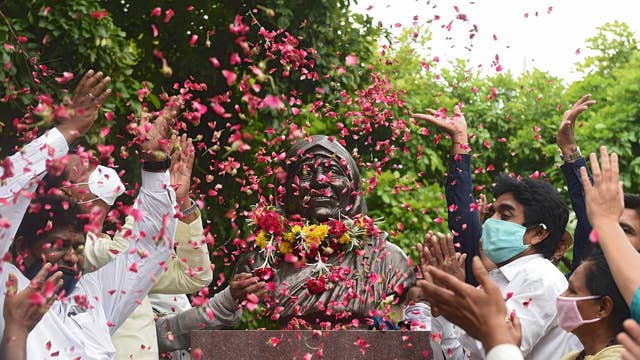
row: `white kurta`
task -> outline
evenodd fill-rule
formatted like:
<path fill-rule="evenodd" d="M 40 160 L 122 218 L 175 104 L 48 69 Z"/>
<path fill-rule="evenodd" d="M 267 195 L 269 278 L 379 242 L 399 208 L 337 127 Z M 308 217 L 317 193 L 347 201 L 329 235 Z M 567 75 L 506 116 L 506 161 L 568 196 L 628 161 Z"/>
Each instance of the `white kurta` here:
<path fill-rule="evenodd" d="M 9 249 L 15 234 L 30 203 L 31 197 L 37 186 L 38 182 L 46 173 L 48 161 L 64 156 L 68 151 L 68 145 L 62 133 L 57 128 L 53 128 L 27 145 L 20 151 L 8 158 L 12 165 L 14 175 L 5 179 L 0 182 L 0 221 L 4 222 L 0 229 L 0 260 L 5 259 L 5 255 Z M 0 166 L 0 177 L 5 175 L 5 168 Z"/>
<path fill-rule="evenodd" d="M 121 253 L 111 262 L 94 273 L 83 275 L 74 290 L 65 301 L 57 300 L 27 337 L 27 358 L 32 359 L 54 358 L 59 359 L 112 359 L 115 352 L 110 337 L 132 312 L 152 287 L 154 279 L 160 274 L 172 252 L 176 226 L 175 211 L 175 194 L 169 184 L 169 173 L 152 173 L 143 171 L 141 189 L 134 205 L 141 213 L 141 218 L 134 223 L 130 239 L 129 250 Z M 0 249 L 3 256 L 8 249 L 19 224 L 29 203 L 29 197 L 17 194 L 24 191 L 33 193 L 36 179 L 44 175 L 46 168 L 46 160 L 66 154 L 68 147 L 59 131 L 54 129 L 26 146 L 23 151 L 11 157 L 16 175 L 0 188 L 0 194 L 6 201 L 0 204 L 0 214 L 12 224 L 0 233 Z M 0 274 L 0 314 L 3 309 L 6 284 L 9 272 L 15 273 L 19 280 L 19 290 L 23 289 L 30 283 L 16 267 L 3 261 Z M 0 332 L 4 331 L 4 318 L 0 322 Z"/>
<path fill-rule="evenodd" d="M 552 263 L 540 254 L 535 254 L 519 258 L 489 273 L 492 280 L 496 282 L 506 300 L 506 304 L 508 315 L 514 309 L 520 320 L 522 331 L 522 343 L 520 347 L 524 359 L 531 360 L 541 360 L 558 359 L 570 351 L 580 349 L 581 345 L 575 336 L 559 327 L 555 303 L 556 297 L 566 289 L 568 285 L 565 277 Z M 481 343 L 440 316 L 433 321 L 432 333 L 440 333 L 442 337 L 440 343 L 432 341 L 433 350 L 446 359 L 485 359 L 485 354 Z"/>

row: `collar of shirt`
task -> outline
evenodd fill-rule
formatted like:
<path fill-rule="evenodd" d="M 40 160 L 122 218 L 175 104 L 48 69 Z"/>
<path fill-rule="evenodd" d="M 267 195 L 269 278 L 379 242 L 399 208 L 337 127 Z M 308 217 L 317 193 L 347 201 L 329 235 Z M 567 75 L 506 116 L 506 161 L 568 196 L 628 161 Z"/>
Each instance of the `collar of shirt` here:
<path fill-rule="evenodd" d="M 527 267 L 530 262 L 544 257 L 542 254 L 537 253 L 530 255 L 524 256 L 513 261 L 507 264 L 506 264 L 499 268 L 494 270 L 501 272 L 508 281 L 511 282 L 518 272 Z"/>

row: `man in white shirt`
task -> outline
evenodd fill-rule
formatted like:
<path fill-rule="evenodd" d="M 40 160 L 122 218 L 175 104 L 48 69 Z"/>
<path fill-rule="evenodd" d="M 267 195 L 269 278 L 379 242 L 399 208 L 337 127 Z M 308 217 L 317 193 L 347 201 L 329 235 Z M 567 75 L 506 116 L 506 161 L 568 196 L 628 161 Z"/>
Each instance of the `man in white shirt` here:
<path fill-rule="evenodd" d="M 522 342 L 520 348 L 525 359 L 543 360 L 558 359 L 569 351 L 580 347 L 578 339 L 561 329 L 558 324 L 555 304 L 557 296 L 567 288 L 567 282 L 563 274 L 548 260 L 553 256 L 564 233 L 569 214 L 567 206 L 558 192 L 548 182 L 525 178 L 520 179 L 504 175 L 499 177 L 493 190 L 494 199 L 493 214 L 482 226 L 480 256 L 483 248 L 485 256 L 498 267 L 490 272 L 491 279 L 497 283 L 505 300 L 508 315 L 515 311 L 522 325 Z M 448 189 L 456 189 L 448 198 L 450 208 L 465 209 L 465 219 L 460 221 L 450 214 L 450 227 L 453 220 L 461 225 L 457 232 L 458 237 L 467 238 L 460 243 L 472 256 L 476 255 L 478 243 L 474 231 L 479 223 L 474 212 L 468 214 L 475 204 L 473 199 L 467 124 L 460 108 L 456 106 L 452 117 L 434 110 L 428 110 L 429 114 L 414 114 L 415 118 L 425 120 L 439 127 L 448 133 L 452 139 L 450 177 L 446 185 Z M 442 317 L 431 317 L 432 347 L 436 358 L 460 359 L 464 358 L 481 359 L 486 355 L 480 343 Z"/>
<path fill-rule="evenodd" d="M 518 179 L 503 175 L 498 178 L 494 190 L 493 215 L 483 224 L 482 241 L 484 253 L 498 267 L 489 273 L 492 280 L 496 282 L 505 299 L 508 314 L 515 312 L 522 325 L 522 342 L 520 348 L 525 359 L 556 359 L 579 346 L 579 342 L 570 334 L 561 329 L 558 324 L 555 302 L 557 296 L 567 288 L 566 278 L 548 259 L 552 256 L 564 232 L 568 217 L 568 209 L 558 192 L 548 183 L 527 178 Z M 432 333 L 441 334 L 443 340 L 431 344 L 446 358 L 459 358 L 482 359 L 485 355 L 480 343 L 442 317 L 433 318 Z"/>
<path fill-rule="evenodd" d="M 156 158 L 158 152 L 165 150 L 162 144 L 169 134 L 168 119 L 162 116 L 151 126 L 141 126 L 138 140 L 143 153 L 144 167 L 141 187 L 134 206 L 136 212 L 140 214 L 131 231 L 129 249 L 115 257 L 113 261 L 97 271 L 80 277 L 77 284 L 67 295 L 66 299 L 55 301 L 47 313 L 29 334 L 26 341 L 26 356 L 33 359 L 54 358 L 111 359 L 115 351 L 109 337 L 131 313 L 153 285 L 153 280 L 163 269 L 172 252 L 176 224 L 175 213 L 175 193 L 170 185 L 167 161 Z M 16 231 L 16 249 L 22 249 L 23 262 L 28 268 L 42 259 L 54 264 L 54 268 L 77 272 L 82 266 L 82 255 L 79 249 L 85 238 L 84 231 L 78 231 L 78 224 L 68 225 L 65 220 L 54 222 L 75 206 L 55 196 L 40 198 L 41 209 L 27 213 L 24 226 L 19 229 L 37 182 L 46 172 L 47 162 L 67 153 L 69 143 L 88 130 L 95 119 L 96 111 L 110 91 L 105 89 L 109 79 L 95 76 L 91 71 L 80 83 L 80 103 L 84 100 L 87 104 L 81 115 L 65 121 L 28 145 L 20 152 L 9 158 L 17 175 L 9 178 L 7 183 L 0 187 L 0 195 L 4 200 L 0 209 L 0 215 L 10 224 L 0 232 L 0 255 L 4 258 Z M 5 262 L 0 263 L 0 307 L 4 306 L 5 287 L 9 272 L 17 275 L 19 289 L 24 289 L 30 283 L 15 265 Z M 36 224 L 44 214 L 51 219 L 43 224 Z M 0 332 L 4 332 L 4 318 L 0 323 Z"/>

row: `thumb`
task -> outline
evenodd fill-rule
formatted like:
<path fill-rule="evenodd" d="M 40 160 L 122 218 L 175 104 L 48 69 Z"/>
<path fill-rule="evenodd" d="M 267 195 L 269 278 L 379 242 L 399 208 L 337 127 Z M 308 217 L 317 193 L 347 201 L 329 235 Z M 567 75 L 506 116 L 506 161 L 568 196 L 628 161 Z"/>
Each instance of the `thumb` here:
<path fill-rule="evenodd" d="M 18 283 L 17 276 L 13 273 L 9 273 L 7 283 L 6 281 L 6 286 L 7 290 L 6 295 L 8 297 L 14 296 L 17 292 Z"/>

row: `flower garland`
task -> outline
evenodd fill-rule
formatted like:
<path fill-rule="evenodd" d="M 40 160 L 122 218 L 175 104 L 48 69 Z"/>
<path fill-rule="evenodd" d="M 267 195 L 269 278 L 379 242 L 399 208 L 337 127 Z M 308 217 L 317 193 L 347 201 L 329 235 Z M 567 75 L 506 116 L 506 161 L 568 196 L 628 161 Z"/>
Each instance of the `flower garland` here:
<path fill-rule="evenodd" d="M 325 261 L 328 256 L 336 253 L 343 254 L 364 248 L 366 239 L 373 236 L 377 237 L 380 232 L 374 220 L 364 215 L 356 215 L 353 219 L 342 216 L 338 219 L 331 219 L 322 223 L 312 223 L 308 221 L 289 221 L 275 208 L 271 206 L 257 207 L 252 210 L 249 217 L 250 226 L 254 227 L 255 241 L 256 245 L 264 255 L 265 263 L 256 270 L 271 275 L 271 268 L 275 266 L 281 261 L 293 263 L 303 262 L 314 267 L 314 273 L 324 273 L 329 272 L 328 265 Z"/>

